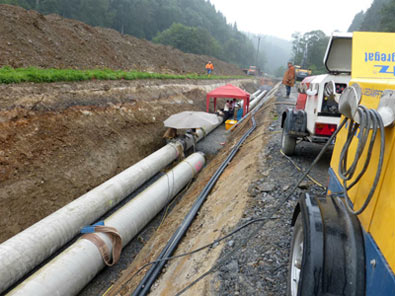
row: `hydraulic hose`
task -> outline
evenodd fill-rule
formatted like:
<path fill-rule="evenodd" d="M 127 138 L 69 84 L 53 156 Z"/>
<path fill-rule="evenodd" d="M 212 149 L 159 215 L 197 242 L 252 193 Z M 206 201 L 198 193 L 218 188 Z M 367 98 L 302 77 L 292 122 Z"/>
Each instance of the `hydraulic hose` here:
<path fill-rule="evenodd" d="M 213 267 L 193 281 L 175 295 L 178 296 L 182 294 L 206 276 L 225 264 L 238 250 L 239 252 L 244 245 L 251 239 L 256 236 L 263 226 L 289 199 L 301 183 L 310 172 L 315 165 L 316 165 L 333 141 L 338 133 L 343 127 L 348 119 L 344 119 L 340 124 L 336 130 L 328 140 L 314 160 L 304 173 L 298 180 L 287 195 L 281 199 L 278 200 L 274 208 L 270 210 L 266 216 L 262 218 L 253 219 L 253 220 L 235 230 L 236 231 L 243 228 L 251 223 L 260 222 L 261 220 L 261 225 L 255 230 L 250 234 L 244 238 L 242 243 L 237 246 L 230 252 L 224 257 L 217 262 Z"/>
<path fill-rule="evenodd" d="M 278 200 L 274 208 L 268 212 L 268 214 L 263 217 L 254 219 L 241 226 L 228 234 L 208 244 L 190 252 L 170 257 L 161 256 L 168 247 L 167 245 L 155 261 L 153 261 L 143 266 L 130 278 L 127 280 L 129 281 L 147 266 L 157 264 L 164 262 L 164 265 L 167 261 L 185 256 L 190 255 L 212 246 L 216 243 L 221 241 L 253 223 L 262 222 L 261 227 L 288 201 L 300 184 L 310 172 L 315 165 L 316 165 L 328 148 L 337 135 L 339 131 L 343 128 L 347 121 L 346 117 L 340 124 L 316 157 L 312 163 L 294 185 L 288 194 L 283 198 Z M 253 237 L 257 234 L 260 228 L 258 228 L 247 236 L 240 245 L 235 247 L 229 254 L 222 259 L 210 269 L 188 285 L 176 294 L 177 296 L 182 294 L 206 276 L 214 271 L 218 268 L 223 265 Z M 149 291 L 149 286 L 147 290 L 144 294 L 141 291 L 148 282 L 147 278 L 148 276 L 148 271 L 144 278 L 136 289 L 132 295 L 145 295 Z"/>
<path fill-rule="evenodd" d="M 296 190 L 298 186 L 320 159 L 339 132 L 349 122 L 349 132 L 347 136 L 347 141 L 342 150 L 340 164 L 343 174 L 347 176 L 345 182 L 354 175 L 357 163 L 360 158 L 368 139 L 369 132 L 371 125 L 373 128 L 366 160 L 362 169 L 355 180 L 348 186 L 344 183 L 345 196 L 349 199 L 347 193 L 350 188 L 355 185 L 366 171 L 371 157 L 374 142 L 378 129 L 380 129 L 381 137 L 381 141 L 380 154 L 377 172 L 373 185 L 367 199 L 361 209 L 355 212 L 350 209 L 353 213 L 359 214 L 366 208 L 369 203 L 377 185 L 381 173 L 384 154 L 384 126 L 380 114 L 375 110 L 370 110 L 363 106 L 359 106 L 358 113 L 361 119 L 360 125 L 345 117 L 309 167 L 299 179 L 287 196 L 277 202 L 277 204 L 265 217 L 254 219 L 245 224 L 223 237 L 209 244 L 188 253 L 179 255 L 172 257 L 159 256 L 157 260 L 150 263 L 154 264 L 163 263 L 163 265 L 169 260 L 184 256 L 189 255 L 211 246 L 216 242 L 221 241 L 251 224 L 257 222 L 262 222 L 261 226 L 277 212 Z M 237 247 L 208 271 L 200 276 L 176 294 L 177 296 L 182 294 L 206 276 L 227 262 L 229 258 L 234 255 L 236 251 L 239 251 L 244 243 Z M 351 142 L 358 129 L 360 126 L 361 137 L 353 164 L 347 169 L 346 165 L 348 152 Z M 132 295 L 146 295 L 151 286 L 148 286 L 146 292 L 139 294 L 138 290 L 142 285 L 150 283 L 148 281 L 142 282 Z M 243 240 L 245 243 L 257 234 L 259 228 Z M 348 201 L 346 201 L 346 206 L 349 207 Z M 152 284 L 155 279 L 151 278 Z M 168 249 L 167 245 L 164 250 Z M 144 279 L 148 276 L 148 272 Z"/>
<path fill-rule="evenodd" d="M 383 162 L 384 158 L 385 144 L 384 124 L 380 114 L 375 109 L 369 109 L 362 105 L 359 105 L 357 111 L 360 120 L 359 124 L 351 119 L 349 120 L 347 139 L 341 151 L 338 172 L 343 184 L 343 191 L 345 199 L 345 203 L 348 211 L 353 214 L 358 215 L 362 213 L 366 209 L 370 202 L 376 189 L 382 170 Z M 374 143 L 379 129 L 380 131 L 380 151 L 376 174 L 370 190 L 363 204 L 359 210 L 352 209 L 350 205 L 351 201 L 348 195 L 348 191 L 356 184 L 357 184 L 363 175 L 365 174 L 371 159 Z M 371 129 L 372 131 L 365 161 L 363 167 L 357 176 L 350 185 L 346 183 L 352 179 L 353 179 L 357 166 L 366 147 Z M 358 142 L 353 161 L 349 167 L 347 167 L 347 162 L 349 150 L 354 136 L 357 136 Z"/>
<path fill-rule="evenodd" d="M 208 195 L 220 176 L 228 165 L 249 135 L 256 129 L 256 122 L 254 117 L 252 117 L 252 126 L 243 136 L 232 150 L 225 160 L 216 171 L 199 195 L 191 209 L 184 219 L 182 223 L 173 235 L 158 257 L 155 264 L 152 265 L 132 295 L 134 296 L 141 295 L 146 295 L 149 291 L 152 285 L 159 275 L 163 267 L 167 262 L 166 258 L 170 257 L 176 248 L 191 224 L 198 211 L 206 199 Z"/>

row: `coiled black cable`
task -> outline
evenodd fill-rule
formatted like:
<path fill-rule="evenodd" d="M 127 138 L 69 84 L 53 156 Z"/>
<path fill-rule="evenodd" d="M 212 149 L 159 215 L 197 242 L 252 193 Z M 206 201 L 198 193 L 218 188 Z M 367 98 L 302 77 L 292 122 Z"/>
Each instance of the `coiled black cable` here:
<path fill-rule="evenodd" d="M 383 161 L 384 157 L 385 141 L 384 125 L 380 114 L 375 109 L 369 109 L 363 105 L 359 105 L 357 111 L 359 118 L 359 124 L 351 119 L 348 119 L 349 126 L 348 127 L 347 139 L 341 151 L 338 172 L 343 184 L 343 192 L 347 209 L 351 213 L 355 215 L 359 215 L 366 209 L 370 202 L 376 189 L 382 170 Z M 355 210 L 351 208 L 351 201 L 348 195 L 348 192 L 354 185 L 358 183 L 362 176 L 365 174 L 371 159 L 374 143 L 379 129 L 380 131 L 380 153 L 375 177 L 370 191 L 363 204 L 359 210 Z M 360 160 L 365 149 L 369 136 L 370 134 L 370 141 L 363 167 L 350 185 L 346 183 L 353 178 Z M 349 149 L 353 140 L 356 135 L 359 140 L 353 161 L 348 168 L 347 164 Z"/>

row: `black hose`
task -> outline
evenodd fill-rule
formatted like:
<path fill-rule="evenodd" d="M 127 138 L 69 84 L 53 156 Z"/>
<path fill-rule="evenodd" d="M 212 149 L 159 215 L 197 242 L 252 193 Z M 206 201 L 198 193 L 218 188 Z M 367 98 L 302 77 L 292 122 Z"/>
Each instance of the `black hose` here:
<path fill-rule="evenodd" d="M 170 257 L 186 232 L 203 203 L 220 176 L 228 165 L 249 135 L 256 129 L 256 122 L 254 117 L 252 117 L 252 126 L 243 136 L 232 150 L 228 156 L 216 171 L 199 195 L 191 209 L 184 219 L 182 223 L 173 235 L 158 257 L 158 262 L 152 265 L 132 295 L 134 296 L 141 295 L 146 295 L 149 291 L 152 285 L 159 275 L 164 265 L 166 264 L 167 260 L 161 260 L 161 259 Z"/>
<path fill-rule="evenodd" d="M 381 117 L 376 110 L 368 109 L 361 105 L 358 109 L 358 113 L 361 119 L 361 125 L 350 120 L 350 124 L 346 142 L 341 153 L 339 168 L 339 174 L 343 180 L 345 197 L 346 197 L 346 205 L 352 213 L 359 214 L 364 211 L 371 199 L 377 185 L 381 173 L 384 155 L 384 126 Z M 220 238 L 209 244 L 188 253 L 170 257 L 172 253 L 177 245 L 174 238 L 181 239 L 187 228 L 183 227 L 184 223 L 188 220 L 189 226 L 193 219 L 192 212 L 196 213 L 218 178 L 244 141 L 252 132 L 256 126 L 255 120 L 252 116 L 253 126 L 242 138 L 210 180 L 199 196 L 192 209 L 186 217 L 183 223 L 163 250 L 155 262 L 138 287 L 132 295 L 146 295 L 159 274 L 165 263 L 169 260 L 195 253 L 203 249 L 211 246 L 215 243 L 221 241 L 253 223 L 260 222 L 264 223 L 274 215 L 279 209 L 290 197 L 300 183 L 305 178 L 321 157 L 332 141 L 347 122 L 347 117 L 342 121 L 335 132 L 324 146 L 313 162 L 303 175 L 294 186 L 289 194 L 284 198 L 278 201 L 277 205 L 264 217 L 255 219 L 238 228 L 225 236 Z M 381 137 L 381 141 L 379 161 L 375 179 L 370 192 L 362 207 L 357 211 L 352 210 L 349 205 L 347 191 L 358 182 L 367 169 L 371 156 L 374 142 L 378 129 L 380 129 Z M 238 250 L 253 237 L 257 234 L 256 230 L 245 239 L 243 244 L 236 248 L 207 272 L 203 274 L 183 289 L 176 294 L 180 295 L 191 287 L 200 280 L 223 264 Z M 369 146 L 365 163 L 361 171 L 351 184 L 347 186 L 346 182 L 351 179 L 355 172 L 359 160 L 367 143 L 369 132 L 371 125 L 373 130 L 370 140 Z M 358 131 L 358 127 L 360 131 L 360 139 L 354 160 L 349 168 L 346 167 L 347 162 L 348 150 L 354 137 Z M 184 232 L 177 235 L 184 228 Z"/>
<path fill-rule="evenodd" d="M 385 142 L 384 125 L 380 114 L 375 109 L 369 109 L 362 105 L 359 105 L 357 111 L 359 116 L 360 122 L 359 124 L 350 119 L 349 124 L 347 138 L 346 142 L 341 151 L 338 172 L 339 172 L 339 176 L 343 183 L 343 192 L 347 209 L 352 214 L 357 215 L 361 214 L 368 206 L 372 198 L 378 183 L 381 174 L 384 157 Z M 368 194 L 363 204 L 359 210 L 353 210 L 350 205 L 351 202 L 347 192 L 356 184 L 357 184 L 368 168 L 372 154 L 374 144 L 379 128 L 380 130 L 380 153 L 375 177 L 369 193 Z M 347 185 L 347 181 L 351 180 L 354 176 L 359 162 L 365 149 L 371 129 L 372 129 L 369 146 L 363 167 L 351 184 Z M 359 130 L 358 143 L 354 158 L 354 159 L 350 166 L 347 169 L 347 162 L 349 149 L 353 139 L 357 134 Z"/>
<path fill-rule="evenodd" d="M 266 216 L 262 218 L 255 219 L 250 223 L 257 222 L 261 222 L 261 227 L 270 219 L 273 217 L 273 216 L 289 199 L 301 183 L 321 158 L 333 141 L 338 133 L 343 127 L 347 121 L 346 117 L 340 124 L 316 157 L 310 166 L 298 180 L 289 193 L 283 198 L 278 200 L 275 207 L 270 210 Z M 193 281 L 175 295 L 178 296 L 182 294 L 206 276 L 216 270 L 221 266 L 225 264 L 236 252 L 241 250 L 241 248 L 247 244 L 249 240 L 257 235 L 261 228 L 258 228 L 243 239 L 242 243 L 237 246 L 229 253 L 224 257 L 217 262 L 213 267 Z"/>

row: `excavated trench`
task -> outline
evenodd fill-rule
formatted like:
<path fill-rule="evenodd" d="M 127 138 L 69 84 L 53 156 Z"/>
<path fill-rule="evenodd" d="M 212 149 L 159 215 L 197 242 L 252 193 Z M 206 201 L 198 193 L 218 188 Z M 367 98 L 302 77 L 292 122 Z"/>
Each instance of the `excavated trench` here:
<path fill-rule="evenodd" d="M 119 81 L 111 82 L 93 81 L 78 83 L 0 85 L 0 222 L 0 243 L 26 228 L 125 169 L 164 145 L 163 135 L 164 129 L 162 121 L 172 114 L 186 110 L 205 110 L 205 93 L 230 81 L 150 81 Z M 255 91 L 259 86 L 259 80 L 241 80 L 230 82 L 250 92 Z"/>

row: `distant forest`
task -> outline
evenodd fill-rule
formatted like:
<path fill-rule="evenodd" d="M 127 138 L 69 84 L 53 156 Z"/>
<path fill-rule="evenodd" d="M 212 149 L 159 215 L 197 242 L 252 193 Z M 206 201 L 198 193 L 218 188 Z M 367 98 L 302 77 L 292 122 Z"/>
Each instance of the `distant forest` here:
<path fill-rule="evenodd" d="M 7 4 L 18 5 L 28 9 L 34 9 L 45 15 L 55 13 L 67 18 L 73 18 L 91 25 L 112 28 L 124 34 L 129 34 L 140 38 L 174 47 L 186 52 L 212 56 L 245 68 L 251 65 L 256 65 L 262 68 L 266 72 L 279 75 L 285 70 L 285 65 L 292 47 L 292 59 L 295 63 L 311 69 L 316 73 L 321 73 L 325 71 L 322 61 L 328 39 L 322 31 L 313 31 L 305 33 L 295 33 L 291 42 L 268 36 L 256 36 L 240 32 L 235 24 L 228 24 L 225 17 L 207 0 L 39 0 L 0 0 L 0 4 Z M 374 31 L 395 32 L 395 0 L 374 0 L 371 6 L 366 12 L 362 11 L 356 14 L 348 31 Z M 259 42 L 260 37 L 260 49 L 258 54 L 257 49 Z"/>
<path fill-rule="evenodd" d="M 352 32 L 355 31 L 390 32 L 395 32 L 395 0 L 374 0 L 370 8 L 366 12 L 362 11 L 356 14 L 350 26 L 348 31 Z"/>
<path fill-rule="evenodd" d="M 112 28 L 124 34 L 129 34 L 139 38 L 172 46 L 185 52 L 208 55 L 244 67 L 257 63 L 262 65 L 264 60 L 262 49 L 258 57 L 252 41 L 244 34 L 238 30 L 236 25 L 227 24 L 226 18 L 208 1 L 202 0 L 67 0 L 0 0 L 0 4 L 7 4 L 18 5 L 28 9 L 36 10 L 45 15 L 55 13 L 67 18 L 73 18 L 93 26 Z"/>
<path fill-rule="evenodd" d="M 292 54 L 294 63 L 303 66 L 301 67 L 312 69 L 314 74 L 325 73 L 326 70 L 322 62 L 329 38 L 325 33 L 319 30 L 303 33 L 293 33 L 292 50 Z M 395 32 L 395 0 L 374 0 L 370 8 L 365 11 L 367 12 L 362 11 L 356 14 L 349 28 L 348 32 L 359 31 L 394 32 Z M 278 71 L 278 75 L 282 72 Z"/>

